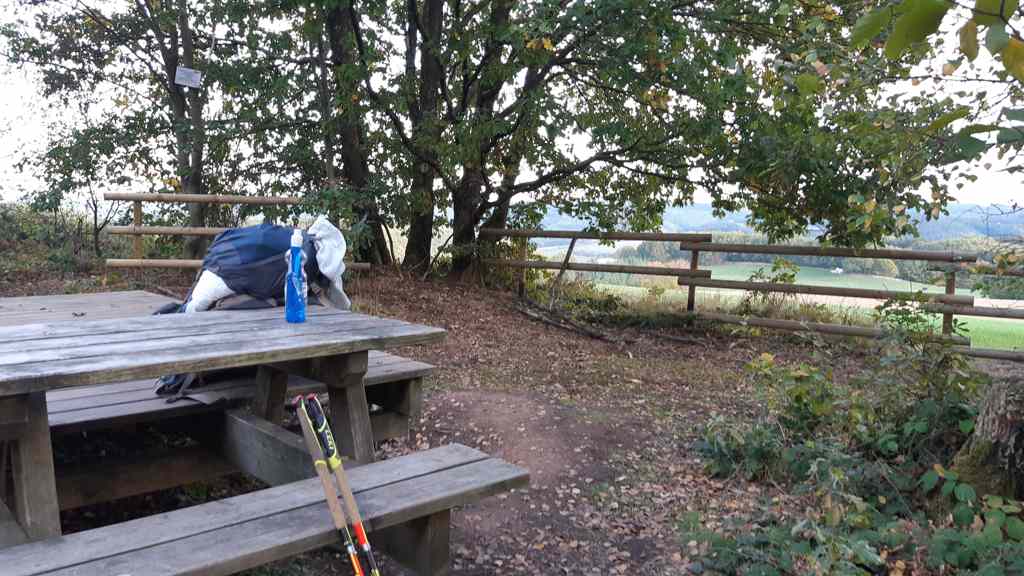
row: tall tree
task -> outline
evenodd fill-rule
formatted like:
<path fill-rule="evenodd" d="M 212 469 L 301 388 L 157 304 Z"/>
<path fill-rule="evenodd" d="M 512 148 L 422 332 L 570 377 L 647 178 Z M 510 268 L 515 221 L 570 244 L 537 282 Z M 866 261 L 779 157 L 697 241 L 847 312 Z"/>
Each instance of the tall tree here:
<path fill-rule="evenodd" d="M 204 166 L 207 141 L 204 108 L 208 96 L 205 88 L 187 90 L 175 82 L 177 67 L 195 68 L 200 60 L 194 28 L 196 14 L 184 0 L 172 2 L 139 1 L 113 7 L 108 3 L 78 2 L 70 5 L 60 2 L 34 2 L 30 20 L 3 29 L 9 48 L 8 57 L 15 62 L 33 64 L 41 74 L 45 94 L 65 103 L 76 102 L 83 116 L 101 115 L 100 124 L 120 136 L 106 149 L 109 158 L 117 155 L 134 156 L 144 155 L 148 160 L 161 160 L 151 129 L 172 140 L 173 177 L 164 179 L 170 187 L 194 194 L 204 193 Z M 206 205 L 196 204 L 190 208 L 189 224 L 196 226 L 204 225 Z M 201 243 L 194 241 L 188 244 L 189 254 L 194 257 L 203 249 Z M 73 130 L 70 135 L 88 137 L 88 130 Z M 113 98 L 114 105 L 102 100 L 104 95 Z M 87 188 L 92 183 L 86 179 L 80 183 Z"/>
<path fill-rule="evenodd" d="M 31 65 L 41 75 L 43 94 L 51 99 L 55 110 L 72 103 L 71 111 L 59 113 L 44 157 L 70 157 L 59 152 L 64 146 L 87 146 L 101 134 L 105 145 L 91 149 L 94 160 L 101 164 L 120 163 L 119 185 L 168 192 L 321 196 L 324 191 L 344 189 L 343 202 L 355 205 L 355 219 L 370 223 L 378 235 L 372 246 L 384 247 L 380 217 L 367 178 L 367 149 L 358 110 L 346 110 L 338 102 L 349 102 L 342 70 L 353 49 L 350 19 L 334 16 L 332 28 L 322 8 L 301 8 L 245 0 L 187 1 L 64 2 L 22 2 L 18 20 L 0 31 L 7 57 L 14 63 Z M 194 203 L 185 221 L 191 226 L 235 224 L 251 213 L 252 207 L 229 209 Z M 86 167 L 70 165 L 75 176 L 60 193 L 80 197 L 97 184 Z M 174 81 L 179 66 L 197 69 L 204 75 L 200 89 L 186 88 Z M 374 248 L 365 252 L 375 261 L 387 262 L 390 251 Z M 188 243 L 188 256 L 199 257 L 204 249 L 200 238 Z M 265 208 L 267 217 L 287 216 L 283 209 Z M 97 129 L 80 129 L 86 123 Z"/>
<path fill-rule="evenodd" d="M 385 236 L 384 228 L 386 224 L 372 189 L 365 121 L 362 117 L 362 108 L 358 106 L 359 94 L 358 80 L 350 73 L 356 60 L 356 46 L 352 20 L 349 15 L 351 8 L 350 2 L 335 2 L 333 7 L 325 9 L 325 26 L 330 48 L 329 64 L 332 80 L 329 103 L 337 102 L 341 104 L 342 112 L 332 118 L 334 105 L 325 106 L 325 116 L 328 120 L 324 134 L 329 162 L 328 186 L 337 186 L 340 181 L 329 172 L 333 171 L 334 139 L 340 144 L 344 179 L 345 184 L 354 190 L 354 211 L 358 219 L 366 224 L 369 236 L 362 246 L 363 259 L 380 264 L 391 264 L 391 255 Z"/>
<path fill-rule="evenodd" d="M 850 129 L 876 121 L 917 126 L 934 121 L 934 110 L 927 105 L 887 106 L 872 98 L 882 86 L 877 80 L 860 82 L 861 97 L 833 93 L 841 77 L 826 78 L 829 66 L 808 55 L 818 34 L 840 43 L 858 14 L 851 8 L 842 13 L 819 3 L 603 0 L 595 2 L 471 2 L 453 0 L 439 20 L 436 3 L 410 1 L 386 14 L 359 5 L 352 11 L 366 90 L 404 154 L 416 165 L 412 198 L 434 199 L 423 207 L 450 214 L 456 271 L 468 267 L 481 223 L 504 224 L 512 207 L 545 205 L 588 218 L 598 227 L 654 228 L 667 204 L 689 202 L 698 189 L 709 191 L 720 209 L 751 208 L 755 224 L 780 238 L 818 226 L 824 239 L 840 243 L 864 243 L 898 231 L 903 224 L 896 218 L 875 229 L 848 219 L 850 196 L 866 196 L 880 184 L 876 168 L 883 160 L 909 166 L 886 180 L 885 206 L 914 205 L 908 183 L 920 175 L 922 147 L 911 142 L 892 147 L 865 131 L 847 134 Z M 419 232 L 425 219 L 413 227 L 406 264 L 422 262 L 429 237 Z M 398 29 L 405 32 L 404 68 L 396 61 L 402 53 L 394 44 Z M 415 60 L 409 53 L 419 47 L 419 79 L 411 83 Z M 421 175 L 427 166 L 435 191 Z M 828 106 L 838 114 L 820 114 Z"/>

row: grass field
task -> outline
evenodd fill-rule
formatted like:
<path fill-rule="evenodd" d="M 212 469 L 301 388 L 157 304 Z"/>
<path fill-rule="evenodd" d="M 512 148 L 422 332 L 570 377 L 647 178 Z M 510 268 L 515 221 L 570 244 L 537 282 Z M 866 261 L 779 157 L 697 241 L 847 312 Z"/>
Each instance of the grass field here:
<path fill-rule="evenodd" d="M 1024 321 L 986 318 L 958 317 L 974 347 L 1002 349 L 1024 349 Z M 832 275 L 827 269 L 802 268 L 796 282 L 803 284 L 887 289 L 896 290 L 938 292 L 941 288 L 902 280 L 857 274 Z M 698 289 L 697 309 L 714 310 L 731 310 L 739 303 L 742 292 L 730 290 Z M 870 307 L 857 307 L 823 303 L 823 308 L 837 321 L 866 325 L 874 324 Z M 735 263 L 711 268 L 715 279 L 745 280 L 762 265 L 753 263 Z M 599 288 L 628 300 L 637 301 L 650 297 L 649 289 L 640 287 L 606 284 L 598 284 Z M 686 289 L 671 289 L 658 296 L 658 304 L 674 308 L 685 306 L 687 295 Z M 970 294 L 969 290 L 961 290 L 957 293 Z"/>
<path fill-rule="evenodd" d="M 893 290 L 910 291 L 943 292 L 944 288 L 940 286 L 913 282 L 907 280 L 862 274 L 834 274 L 829 270 L 823 268 L 803 267 L 798 272 L 796 283 L 801 284 L 840 287 Z M 770 264 L 738 262 L 705 267 L 711 270 L 713 279 L 730 280 L 746 280 L 761 267 L 770 270 Z M 970 290 L 958 289 L 957 294 L 970 294 Z"/>
<path fill-rule="evenodd" d="M 970 337 L 972 346 L 982 348 L 1007 349 L 1024 349 L 1024 321 L 1018 320 L 995 319 L 987 318 L 961 318 L 966 327 L 966 335 Z"/>

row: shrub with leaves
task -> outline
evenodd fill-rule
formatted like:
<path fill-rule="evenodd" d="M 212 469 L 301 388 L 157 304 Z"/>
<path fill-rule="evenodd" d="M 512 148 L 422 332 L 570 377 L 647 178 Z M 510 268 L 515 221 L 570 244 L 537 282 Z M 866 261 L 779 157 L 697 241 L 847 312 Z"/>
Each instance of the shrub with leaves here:
<path fill-rule="evenodd" d="M 773 291 L 769 289 L 760 290 L 754 289 L 747 292 L 740 303 L 737 312 L 741 314 L 752 314 L 770 316 L 777 316 L 779 311 L 789 301 L 794 299 L 795 295 Z M 777 256 L 773 261 L 771 268 L 767 270 L 763 267 L 759 268 L 748 277 L 749 282 L 768 284 L 794 284 L 800 267 L 788 260 Z"/>
<path fill-rule="evenodd" d="M 700 536 L 706 550 L 702 563 L 716 574 L 954 574 L 999 575 L 1024 574 L 1024 520 L 1021 503 L 999 495 L 983 494 L 945 466 L 972 433 L 977 392 L 986 380 L 949 346 L 933 337 L 934 323 L 911 304 L 894 303 L 879 310 L 880 319 L 888 334 L 862 371 L 847 382 L 836 383 L 825 347 L 818 349 L 814 363 L 781 364 L 770 353 L 757 356 L 747 368 L 765 398 L 766 413 L 756 425 L 748 426 L 719 419 L 707 427 L 698 446 L 710 474 L 721 477 L 740 475 L 747 479 L 781 484 L 794 494 L 805 494 L 807 507 L 799 514 L 768 507 L 763 517 L 743 519 L 743 528 L 731 533 Z"/>

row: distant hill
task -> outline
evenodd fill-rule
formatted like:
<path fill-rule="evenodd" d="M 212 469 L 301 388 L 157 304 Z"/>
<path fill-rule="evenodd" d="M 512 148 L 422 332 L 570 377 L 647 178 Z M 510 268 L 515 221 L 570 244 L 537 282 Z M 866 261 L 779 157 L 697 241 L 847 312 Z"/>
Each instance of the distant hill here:
<path fill-rule="evenodd" d="M 967 236 L 986 236 L 993 237 L 1024 236 L 1024 212 L 1004 215 L 993 215 L 991 208 L 975 204 L 958 203 L 950 205 L 949 214 L 936 221 L 924 221 L 923 215 L 916 213 L 921 238 L 927 240 L 949 240 Z M 664 215 L 663 232 L 752 232 L 746 221 L 748 215 L 746 211 L 728 214 L 723 218 L 715 218 L 710 204 L 695 204 L 690 206 L 669 208 Z M 579 230 L 586 227 L 585 222 L 550 209 L 542 221 L 542 228 L 552 230 Z M 566 243 L 563 241 L 550 242 L 539 242 L 540 245 Z"/>

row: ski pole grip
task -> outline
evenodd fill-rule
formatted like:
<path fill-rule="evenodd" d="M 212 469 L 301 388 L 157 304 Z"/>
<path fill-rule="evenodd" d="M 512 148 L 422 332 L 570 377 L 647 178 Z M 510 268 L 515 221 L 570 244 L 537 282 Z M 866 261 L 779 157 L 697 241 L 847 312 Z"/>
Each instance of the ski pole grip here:
<path fill-rule="evenodd" d="M 332 470 L 340 466 L 341 461 L 337 451 L 336 445 L 321 405 L 316 397 L 312 395 L 305 402 L 306 409 L 313 424 L 314 430 L 320 443 L 325 459 Z"/>

